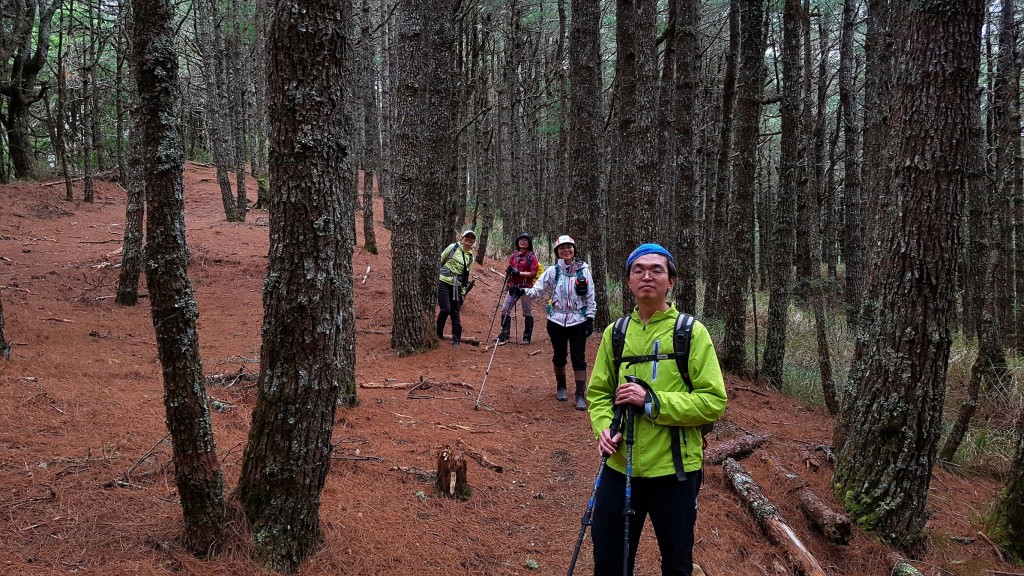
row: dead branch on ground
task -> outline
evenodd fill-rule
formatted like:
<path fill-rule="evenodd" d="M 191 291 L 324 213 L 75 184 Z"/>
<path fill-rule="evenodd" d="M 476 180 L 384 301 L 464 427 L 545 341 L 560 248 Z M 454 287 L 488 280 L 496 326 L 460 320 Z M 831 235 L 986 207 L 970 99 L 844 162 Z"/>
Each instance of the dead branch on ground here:
<path fill-rule="evenodd" d="M 777 507 L 766 497 L 747 471 L 735 459 L 727 458 L 723 464 L 723 468 L 732 488 L 740 497 L 764 534 L 780 548 L 788 561 L 797 572 L 806 576 L 827 576 L 818 562 L 783 518 Z"/>
<path fill-rule="evenodd" d="M 725 442 L 717 443 L 711 446 L 704 451 L 704 459 L 707 464 L 716 465 L 723 463 L 728 458 L 741 458 L 750 454 L 755 450 L 767 444 L 770 438 L 770 434 L 747 434 Z"/>
<path fill-rule="evenodd" d="M 479 464 L 484 467 L 491 469 L 499 473 L 503 473 L 503 467 L 493 462 L 483 453 L 464 442 L 461 438 L 457 438 L 457 445 L 463 450 Z"/>
<path fill-rule="evenodd" d="M 850 542 L 852 535 L 852 523 L 846 514 L 835 511 L 811 490 L 807 483 L 777 460 L 773 458 L 762 456 L 769 464 L 777 475 L 789 486 L 788 492 L 795 494 L 801 510 L 806 518 L 831 542 L 844 545 Z"/>

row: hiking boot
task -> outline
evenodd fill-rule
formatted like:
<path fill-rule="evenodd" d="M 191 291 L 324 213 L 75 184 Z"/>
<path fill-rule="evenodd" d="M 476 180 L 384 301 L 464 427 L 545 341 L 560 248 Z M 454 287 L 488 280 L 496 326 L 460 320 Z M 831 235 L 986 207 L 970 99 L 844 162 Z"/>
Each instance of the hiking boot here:
<path fill-rule="evenodd" d="M 559 401 L 567 401 L 567 389 L 565 369 L 563 365 L 562 367 L 555 367 L 554 370 L 556 381 L 556 399 Z"/>
<path fill-rule="evenodd" d="M 524 319 L 524 329 L 522 341 L 521 343 L 525 345 L 530 345 L 532 336 L 532 332 L 534 325 L 534 318 L 531 316 L 526 316 Z"/>
<path fill-rule="evenodd" d="M 587 410 L 587 405 L 585 396 L 586 390 L 586 383 L 582 381 L 576 381 L 575 404 L 575 408 L 578 410 Z"/>
<path fill-rule="evenodd" d="M 509 339 L 509 335 L 511 324 L 511 319 L 509 315 L 502 315 L 501 322 L 501 330 L 498 337 L 497 341 L 498 345 L 507 343 Z"/>
<path fill-rule="evenodd" d="M 575 408 L 578 410 L 587 410 L 586 395 L 586 370 L 582 371 L 574 371 L 575 387 Z"/>

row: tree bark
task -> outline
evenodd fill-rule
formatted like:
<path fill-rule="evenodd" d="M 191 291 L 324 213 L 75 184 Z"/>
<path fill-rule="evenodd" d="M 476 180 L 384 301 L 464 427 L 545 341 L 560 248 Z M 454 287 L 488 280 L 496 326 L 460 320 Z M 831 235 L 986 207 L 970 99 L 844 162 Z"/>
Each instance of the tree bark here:
<path fill-rule="evenodd" d="M 654 238 L 656 233 L 655 220 L 650 214 L 652 207 L 649 203 L 658 197 L 657 190 L 658 178 L 655 135 L 657 71 L 654 48 L 656 3 L 652 0 L 616 0 L 616 57 L 617 139 L 612 152 L 619 164 L 609 183 L 609 211 L 616 213 L 619 222 L 617 239 L 609 248 L 610 270 L 623 271 L 627 255 L 637 246 Z M 621 282 L 623 311 L 632 310 L 633 300 L 626 281 Z"/>
<path fill-rule="evenodd" d="M 737 459 L 748 455 L 758 448 L 762 447 L 768 443 L 770 439 L 770 434 L 746 434 L 730 441 L 717 443 L 704 450 L 704 460 L 706 464 L 715 465 L 722 463 L 728 458 Z"/>
<path fill-rule="evenodd" d="M 362 0 L 360 30 L 360 55 L 362 87 L 361 94 L 364 133 L 362 155 L 364 160 L 361 164 L 363 171 L 363 226 L 364 242 L 363 247 L 369 254 L 378 254 L 374 226 L 373 196 L 375 177 L 379 172 L 380 160 L 380 147 L 376 93 L 376 69 L 374 64 L 375 52 L 371 31 L 373 24 L 371 8 L 369 0 Z"/>
<path fill-rule="evenodd" d="M 268 110 L 271 121 L 269 166 L 272 189 L 270 211 L 270 247 L 264 291 L 264 315 L 261 371 L 249 438 L 236 494 L 249 520 L 257 558 L 266 569 L 293 573 L 320 543 L 320 496 L 329 468 L 336 404 L 352 405 L 355 400 L 354 316 L 351 258 L 354 242 L 354 195 L 343 187 L 351 171 L 352 122 L 346 84 L 351 47 L 348 34 L 352 8 L 348 0 L 323 1 L 301 0 L 276 2 L 268 38 Z"/>
<path fill-rule="evenodd" d="M 188 257 L 185 242 L 183 159 L 178 122 L 180 107 L 178 56 L 174 49 L 175 30 L 174 8 L 170 0 L 133 0 L 134 30 L 134 57 L 140 104 L 138 124 L 142 131 L 147 219 L 146 273 L 159 358 L 163 369 L 165 410 L 173 447 L 176 484 L 184 515 L 183 545 L 194 554 L 207 555 L 217 551 L 225 520 L 222 477 L 213 436 L 196 331 L 197 306 L 187 272 Z"/>
<path fill-rule="evenodd" d="M 729 11 L 729 42 L 725 57 L 726 61 L 722 89 L 722 106 L 715 186 L 713 191 L 709 191 L 707 201 L 712 213 L 706 228 L 709 246 L 725 246 L 728 241 L 728 208 L 730 204 L 732 176 L 731 170 L 733 134 L 733 110 L 736 99 L 736 78 L 740 46 L 740 0 L 730 0 Z M 724 312 L 723 306 L 724 290 L 719 286 L 728 269 L 721 254 L 713 254 L 709 252 L 707 259 L 707 269 L 704 305 L 704 316 L 711 319 L 721 319 Z"/>
<path fill-rule="evenodd" d="M 212 161 L 216 168 L 216 176 L 227 221 L 236 221 L 236 207 L 228 176 L 227 168 L 230 162 L 230 149 L 231 139 L 229 134 L 226 116 L 230 113 L 221 89 L 223 84 L 219 78 L 221 67 L 226 57 L 223 48 L 223 40 L 215 35 L 220 34 L 220 16 L 217 2 L 213 0 L 198 0 L 195 4 L 197 37 L 203 57 L 202 67 L 205 84 L 205 108 Z"/>
<path fill-rule="evenodd" d="M 725 289 L 722 302 L 726 322 L 723 349 L 722 368 L 733 373 L 741 373 L 745 368 L 747 358 L 746 345 L 746 295 L 753 272 L 754 252 L 754 199 L 756 194 L 760 116 L 763 89 L 765 44 L 763 31 L 764 11 L 763 0 L 741 0 L 741 54 L 736 105 L 736 141 L 740 144 L 735 159 L 735 179 L 729 213 L 726 265 L 727 269 Z"/>
<path fill-rule="evenodd" d="M 922 533 L 927 517 L 925 504 L 939 437 L 951 339 L 950 319 L 954 302 L 954 275 L 969 158 L 969 119 L 980 62 L 980 34 L 983 10 L 981 0 L 936 0 L 922 3 L 894 3 L 893 11 L 899 63 L 892 102 L 894 145 L 897 163 L 887 201 L 901 209 L 882 216 L 889 222 L 869 279 L 867 294 L 878 313 L 870 315 L 857 344 L 849 375 L 853 390 L 836 431 L 837 465 L 832 485 L 853 520 L 885 542 L 915 552 L 924 544 Z"/>
<path fill-rule="evenodd" d="M 143 262 L 143 226 L 145 214 L 145 184 L 142 169 L 141 145 L 136 111 L 130 114 L 133 128 L 130 133 L 129 142 L 129 160 L 127 164 L 125 185 L 126 191 L 125 226 L 122 247 L 122 264 L 117 285 L 115 303 L 125 306 L 134 306 L 138 303 L 139 280 Z"/>
<path fill-rule="evenodd" d="M 602 192 L 600 178 L 601 171 L 600 116 L 597 112 L 602 109 L 601 93 L 600 22 L 601 12 L 599 0 L 572 0 L 569 37 L 570 135 L 569 167 L 570 171 L 569 198 L 578 199 L 577 209 L 568 209 L 566 219 L 567 233 L 576 240 L 582 256 L 594 270 L 608 270 L 606 254 L 607 237 L 604 216 L 607 210 L 607 199 Z M 595 282 L 597 305 L 596 325 L 603 326 L 610 323 L 607 289 L 604 282 Z"/>
<path fill-rule="evenodd" d="M 445 233 L 451 223 L 443 219 L 444 200 L 453 188 L 454 163 L 457 155 L 455 119 L 453 113 L 457 99 L 453 83 L 455 76 L 455 60 L 454 4 L 449 0 L 432 0 L 423 2 L 403 3 L 398 7 L 398 38 L 395 46 L 398 69 L 394 70 L 395 109 L 398 114 L 392 134 L 392 150 L 394 162 L 393 190 L 395 210 L 392 238 L 393 320 L 391 346 L 403 355 L 436 345 L 433 315 L 436 302 L 440 250 L 452 239 Z"/>
<path fill-rule="evenodd" d="M 1016 429 L 1017 442 L 1010 475 L 996 502 L 989 532 L 1016 563 L 1024 562 L 1024 410 L 1022 410 L 1018 418 Z"/>
<path fill-rule="evenodd" d="M 844 224 L 842 241 L 843 257 L 846 267 L 845 301 L 847 324 L 855 327 L 859 316 L 863 285 L 865 246 L 862 228 L 863 209 L 859 156 L 859 133 L 856 120 L 856 95 L 854 71 L 854 47 L 858 4 L 857 0 L 845 0 L 843 7 L 843 20 L 840 43 L 839 91 L 844 148 L 843 171 Z M 876 26 L 872 20 L 871 27 Z"/>
<path fill-rule="evenodd" d="M 677 205 L 676 222 L 670 229 L 678 231 L 675 239 L 676 249 L 674 253 L 677 266 L 682 272 L 677 281 L 675 304 L 678 310 L 693 312 L 697 310 L 697 283 L 701 248 L 700 233 L 702 222 L 701 200 L 697 186 L 698 146 L 695 138 L 696 112 L 701 58 L 698 32 L 699 26 L 700 4 L 698 0 L 676 0 L 675 29 L 674 119 L 675 155 L 674 161 L 677 171 L 673 204 Z"/>
<path fill-rule="evenodd" d="M 776 389 L 782 389 L 790 301 L 792 293 L 792 272 L 795 256 L 795 230 L 794 225 L 796 205 L 794 199 L 801 184 L 801 142 L 805 135 L 802 124 L 803 65 L 801 55 L 801 0 L 785 0 L 783 19 L 783 39 L 782 56 L 783 78 L 781 110 L 780 178 L 772 218 L 771 235 L 768 241 L 771 265 L 770 292 L 762 373 L 767 382 Z"/>
<path fill-rule="evenodd" d="M 6 339 L 5 328 L 5 323 L 3 309 L 3 304 L 2 293 L 0 293 L 0 359 L 7 360 L 10 356 L 10 347 Z"/>
<path fill-rule="evenodd" d="M 995 138 L 994 152 L 996 163 L 994 184 L 998 190 L 996 209 L 999 236 L 994 241 L 1010 249 L 1002 265 L 996 268 L 996 276 L 992 279 L 998 287 L 989 293 L 995 296 L 996 329 L 1009 345 L 1020 347 L 1024 332 L 1019 330 L 1016 322 L 1024 292 L 1024 287 L 1017 283 L 1015 300 L 1014 270 L 1020 270 L 1021 262 L 1014 254 L 1021 254 L 1024 240 L 1019 234 L 1014 242 L 1014 225 L 1021 226 L 1021 215 L 1016 213 L 1022 188 L 1021 131 L 1020 83 L 1021 79 L 1021 67 L 1019 59 L 1017 25 L 1015 18 L 1014 2 L 1005 0 L 1001 4 L 999 20 L 999 53 L 994 83 L 995 115 L 997 124 L 994 128 Z M 992 285 L 984 285 L 981 296 L 983 301 L 987 295 L 984 290 Z"/>
<path fill-rule="evenodd" d="M 44 0 L 29 0 L 14 5 L 22 9 L 12 17 L 11 41 L 4 44 L 12 49 L 2 60 L 12 59 L 9 76 L 0 79 L 0 94 L 8 99 L 7 114 L 0 113 L 0 118 L 7 133 L 8 152 L 17 178 L 30 178 L 34 176 L 35 168 L 30 139 L 30 106 L 43 97 L 44 91 L 39 89 L 38 75 L 45 65 L 50 43 L 52 18 L 62 0 L 51 0 L 48 5 Z M 31 37 L 34 30 L 36 34 L 36 42 L 33 50 Z"/>

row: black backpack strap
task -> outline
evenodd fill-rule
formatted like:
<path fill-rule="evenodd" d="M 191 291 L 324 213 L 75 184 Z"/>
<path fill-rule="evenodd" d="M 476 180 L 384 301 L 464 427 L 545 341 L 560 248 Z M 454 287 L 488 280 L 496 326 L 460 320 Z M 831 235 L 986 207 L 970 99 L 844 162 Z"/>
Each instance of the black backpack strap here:
<path fill-rule="evenodd" d="M 686 474 L 682 457 L 681 443 L 680 438 L 685 444 L 685 432 L 683 426 L 673 426 L 670 428 L 671 444 L 671 451 L 677 480 L 681 482 L 686 480 Z"/>
<path fill-rule="evenodd" d="M 693 392 L 693 385 L 688 370 L 688 362 L 693 328 L 695 323 L 695 319 L 692 315 L 680 312 L 675 325 L 673 348 L 678 370 L 689 391 Z"/>
<path fill-rule="evenodd" d="M 615 368 L 615 378 L 618 378 L 619 369 L 623 361 L 622 357 L 627 328 L 630 321 L 630 315 L 626 314 L 613 323 L 612 339 L 613 353 Z"/>

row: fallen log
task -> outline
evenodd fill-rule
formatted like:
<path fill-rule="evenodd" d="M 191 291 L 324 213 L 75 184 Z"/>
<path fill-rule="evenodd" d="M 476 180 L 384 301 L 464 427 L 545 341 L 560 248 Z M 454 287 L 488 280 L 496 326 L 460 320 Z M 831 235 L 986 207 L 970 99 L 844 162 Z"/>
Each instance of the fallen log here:
<path fill-rule="evenodd" d="M 398 382 L 391 380 L 379 383 L 375 382 L 368 382 L 359 384 L 359 388 L 372 389 L 397 389 L 420 388 L 427 389 L 433 387 L 437 387 L 445 389 L 452 388 L 464 388 L 470 390 L 474 390 L 473 385 L 467 383 L 454 381 L 439 381 L 428 378 L 425 379 L 421 377 L 418 381 L 412 382 Z"/>
<path fill-rule="evenodd" d="M 461 343 L 468 344 L 475 346 L 480 346 L 481 342 L 478 338 L 464 336 L 460 338 Z M 445 336 L 444 339 L 447 340 L 451 340 L 450 336 Z"/>
<path fill-rule="evenodd" d="M 888 556 L 889 561 L 894 565 L 890 572 L 891 576 L 923 576 L 923 574 L 901 556 L 895 553 L 893 553 Z"/>
<path fill-rule="evenodd" d="M 367 383 L 358 384 L 360 388 L 371 389 L 405 389 L 421 384 L 418 382 L 387 382 L 381 383 L 367 382 Z"/>
<path fill-rule="evenodd" d="M 483 453 L 465 443 L 461 438 L 457 438 L 457 446 L 465 452 L 479 464 L 484 467 L 491 469 L 499 473 L 503 473 L 503 466 L 494 463 Z"/>
<path fill-rule="evenodd" d="M 728 458 L 741 458 L 751 453 L 755 450 L 767 444 L 770 438 L 770 434 L 747 434 L 725 442 L 717 443 L 704 451 L 704 460 L 707 464 L 716 465 L 723 463 Z"/>
<path fill-rule="evenodd" d="M 844 545 L 850 542 L 852 535 L 852 523 L 847 515 L 835 511 L 815 493 L 810 488 L 806 482 L 774 458 L 764 457 L 775 472 L 789 487 L 789 492 L 794 494 L 802 512 L 812 525 L 830 541 L 834 543 Z"/>
<path fill-rule="evenodd" d="M 462 500 L 468 498 L 470 491 L 467 479 L 467 464 L 463 457 L 454 451 L 451 447 L 446 445 L 441 448 L 437 456 L 437 474 L 435 484 L 436 491 L 440 494 L 449 497 Z"/>
<path fill-rule="evenodd" d="M 765 496 L 749 474 L 735 459 L 727 458 L 723 464 L 723 469 L 733 489 L 741 498 L 761 529 L 769 539 L 781 548 L 786 559 L 797 572 L 806 576 L 827 576 L 816 559 L 807 549 L 792 529 L 785 521 L 775 505 Z"/>

